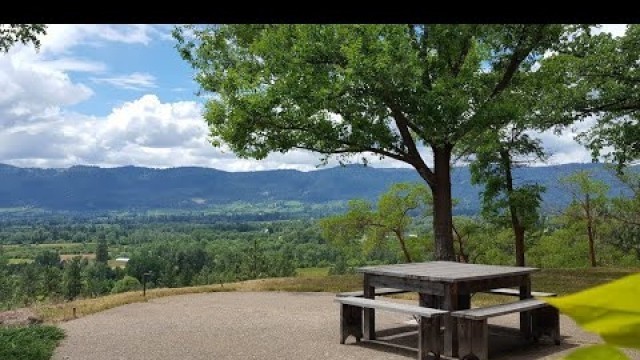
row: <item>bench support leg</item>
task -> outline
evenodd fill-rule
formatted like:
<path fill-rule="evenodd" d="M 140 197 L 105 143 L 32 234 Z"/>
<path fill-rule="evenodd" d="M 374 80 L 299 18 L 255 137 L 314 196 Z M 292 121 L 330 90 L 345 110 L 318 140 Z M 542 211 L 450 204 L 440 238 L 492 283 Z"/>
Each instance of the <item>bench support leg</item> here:
<path fill-rule="evenodd" d="M 559 310 L 551 306 L 546 306 L 541 308 L 533 310 L 531 312 L 532 331 L 533 335 L 536 340 L 543 335 L 549 335 L 553 340 L 556 345 L 559 345 L 561 340 L 560 335 L 560 331 Z"/>
<path fill-rule="evenodd" d="M 458 322 L 459 350 L 458 354 L 461 359 L 470 358 L 468 359 L 488 360 L 488 324 L 487 320 L 474 320 L 458 318 Z"/>
<path fill-rule="evenodd" d="M 419 333 L 418 356 L 418 360 L 428 360 L 431 353 L 431 359 L 440 359 L 440 355 L 442 351 L 442 337 L 440 334 L 440 320 L 437 316 L 433 318 L 419 317 Z"/>
<path fill-rule="evenodd" d="M 358 343 L 363 336 L 362 331 L 362 308 L 346 304 L 342 304 L 341 307 L 340 334 L 340 344 L 345 344 L 345 341 L 349 335 L 353 335 Z"/>
<path fill-rule="evenodd" d="M 364 308 L 363 311 L 364 321 L 363 325 L 364 339 L 369 340 L 376 340 L 375 329 L 375 309 L 369 308 Z M 364 284 L 363 297 L 369 299 L 375 299 L 375 287 L 369 285 L 369 277 L 365 273 L 363 282 Z"/>
<path fill-rule="evenodd" d="M 520 313 L 520 331 L 522 335 L 523 335 L 525 339 L 530 339 L 532 334 L 531 333 L 531 316 L 529 311 L 525 311 Z M 528 276 L 525 281 L 524 280 L 519 289 L 520 293 L 520 300 L 528 299 L 531 298 L 531 281 Z"/>

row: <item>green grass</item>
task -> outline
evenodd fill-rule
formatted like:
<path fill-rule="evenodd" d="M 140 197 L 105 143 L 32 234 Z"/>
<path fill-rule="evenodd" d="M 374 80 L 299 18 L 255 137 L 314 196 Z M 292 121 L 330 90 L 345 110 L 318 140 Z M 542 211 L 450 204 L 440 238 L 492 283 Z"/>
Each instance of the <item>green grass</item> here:
<path fill-rule="evenodd" d="M 323 277 L 328 276 L 329 270 L 331 268 L 325 267 L 319 267 L 315 268 L 298 268 L 297 271 L 297 275 L 300 277 Z"/>
<path fill-rule="evenodd" d="M 8 264 L 14 265 L 17 264 L 29 263 L 33 263 L 34 261 L 33 259 L 19 258 L 12 258 L 8 259 Z"/>
<path fill-rule="evenodd" d="M 54 326 L 45 325 L 41 326 L 18 327 L 0 327 L 0 359 L 5 360 L 50 360 L 57 345 L 64 337 L 64 332 L 60 329 Z"/>

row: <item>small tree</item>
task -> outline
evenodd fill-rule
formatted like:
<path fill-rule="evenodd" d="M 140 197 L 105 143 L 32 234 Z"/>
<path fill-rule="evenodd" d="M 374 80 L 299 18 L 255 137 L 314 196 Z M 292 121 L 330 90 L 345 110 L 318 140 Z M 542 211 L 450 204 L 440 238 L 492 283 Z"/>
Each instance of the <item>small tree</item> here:
<path fill-rule="evenodd" d="M 383 246 L 389 234 L 397 240 L 406 262 L 412 262 L 413 258 L 407 243 L 406 232 L 412 221 L 411 211 L 421 212 L 423 216 L 430 212 L 432 201 L 428 188 L 422 184 L 399 183 L 391 186 L 391 188 L 379 198 L 377 210 L 373 210 L 370 203 L 365 200 L 353 200 L 349 202 L 349 208 L 346 214 L 334 216 L 322 220 L 320 224 L 323 229 L 323 236 L 336 244 L 344 244 L 352 242 L 359 237 L 366 236 L 365 247 L 372 248 Z"/>
<path fill-rule="evenodd" d="M 608 201 L 606 194 L 608 190 L 608 185 L 604 182 L 600 180 L 592 179 L 589 171 L 578 171 L 562 179 L 571 193 L 573 198 L 572 202 L 567 209 L 567 215 L 571 218 L 577 219 L 585 222 L 586 231 L 589 244 L 589 254 L 591 266 L 593 267 L 597 266 L 595 250 L 595 243 L 597 236 L 597 223 L 602 220 L 605 213 Z"/>
<path fill-rule="evenodd" d="M 482 215 L 491 222 L 500 226 L 510 224 L 514 233 L 516 266 L 525 266 L 525 234 L 537 224 L 539 219 L 539 209 L 542 201 L 541 194 L 546 188 L 538 184 L 516 184 L 513 172 L 514 168 L 525 165 L 533 159 L 538 160 L 544 160 L 545 156 L 538 140 L 530 138 L 525 132 L 527 127 L 521 124 L 513 124 L 507 128 L 494 130 L 492 134 L 485 134 L 484 142 L 476 151 L 476 158 L 470 166 L 472 183 L 485 185 L 482 195 Z"/>
<path fill-rule="evenodd" d="M 66 299 L 71 300 L 75 299 L 82 291 L 83 286 L 82 279 L 82 274 L 81 257 L 77 256 L 69 260 L 66 264 L 65 269 L 63 277 L 63 285 L 64 295 Z"/>
<path fill-rule="evenodd" d="M 104 264 L 108 264 L 107 263 L 109 259 L 108 251 L 108 247 L 104 234 L 101 234 L 98 239 L 97 241 L 96 254 L 96 262 Z"/>
<path fill-rule="evenodd" d="M 139 280 L 133 277 L 127 275 L 120 280 L 116 281 L 116 282 L 111 292 L 114 293 L 119 293 L 138 290 L 142 288 L 142 286 Z"/>
<path fill-rule="evenodd" d="M 37 254 L 35 258 L 35 263 L 40 266 L 47 267 L 58 267 L 60 264 L 60 257 L 57 251 L 47 250 Z"/>

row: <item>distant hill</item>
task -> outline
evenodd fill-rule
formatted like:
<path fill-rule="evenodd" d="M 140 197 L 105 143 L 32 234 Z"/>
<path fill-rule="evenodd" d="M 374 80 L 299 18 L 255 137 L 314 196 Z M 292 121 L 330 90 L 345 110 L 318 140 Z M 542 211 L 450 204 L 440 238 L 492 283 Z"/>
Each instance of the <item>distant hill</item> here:
<path fill-rule="evenodd" d="M 0 164 L 0 208 L 33 207 L 51 210 L 84 211 L 123 210 L 141 210 L 163 208 L 186 209 L 201 209 L 213 204 L 229 203 L 234 201 L 261 202 L 280 200 L 295 200 L 307 203 L 316 203 L 357 198 L 375 199 L 393 183 L 404 181 L 421 181 L 414 170 L 364 167 L 358 165 L 330 168 L 309 172 L 282 170 L 251 172 L 228 172 L 207 168 L 187 167 L 163 169 L 155 169 L 129 166 L 117 168 L 105 168 L 82 166 L 60 169 L 21 168 Z M 574 171 L 584 169 L 592 170 L 597 178 L 603 179 L 611 185 L 610 195 L 617 196 L 624 193 L 624 189 L 618 182 L 601 164 L 568 164 L 556 166 L 527 168 L 518 169 L 515 174 L 516 181 L 529 183 L 536 182 L 547 186 L 547 191 L 544 195 L 544 205 L 546 209 L 560 209 L 570 201 L 570 194 L 558 183 L 558 179 Z M 480 204 L 479 193 L 482 188 L 470 185 L 470 174 L 466 167 L 454 169 L 452 176 L 453 195 L 461 201 L 455 212 L 468 214 L 477 212 Z"/>

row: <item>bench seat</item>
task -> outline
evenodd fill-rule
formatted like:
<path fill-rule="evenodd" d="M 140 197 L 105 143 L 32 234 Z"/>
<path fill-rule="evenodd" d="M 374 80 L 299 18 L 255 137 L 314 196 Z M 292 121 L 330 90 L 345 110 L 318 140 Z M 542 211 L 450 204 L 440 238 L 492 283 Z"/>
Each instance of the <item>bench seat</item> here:
<path fill-rule="evenodd" d="M 402 289 L 390 288 L 375 288 L 375 295 L 378 296 L 396 294 L 409 292 L 407 291 Z M 344 292 L 336 294 L 337 297 L 363 297 L 365 292 L 361 291 L 353 291 L 351 292 Z"/>
<path fill-rule="evenodd" d="M 451 316 L 457 318 L 459 351 L 460 358 L 468 357 L 480 360 L 488 360 L 488 318 L 515 313 L 522 313 L 529 318 L 530 328 L 525 329 L 525 337 L 531 336 L 536 342 L 541 335 L 550 335 L 556 344 L 560 344 L 559 323 L 559 313 L 557 309 L 541 300 L 533 299 L 525 299 L 516 302 L 480 308 L 476 308 L 452 312 Z"/>
<path fill-rule="evenodd" d="M 487 293 L 499 295 L 517 296 L 521 295 L 519 289 L 505 288 L 496 288 L 498 289 L 494 289 L 484 292 Z M 530 294 L 535 297 L 554 297 L 558 295 L 556 293 L 542 292 L 538 292 L 534 291 Z"/>
<path fill-rule="evenodd" d="M 398 303 L 380 300 L 367 299 L 359 297 L 336 297 L 335 301 L 341 304 L 340 329 L 340 343 L 344 344 L 349 335 L 353 335 L 358 343 L 363 336 L 363 324 L 362 315 L 363 309 L 376 309 L 412 315 L 419 317 L 418 344 L 418 360 L 425 360 L 430 358 L 439 359 L 442 351 L 442 338 L 440 331 L 441 317 L 448 314 L 448 311 L 407 304 Z"/>
<path fill-rule="evenodd" d="M 548 305 L 543 301 L 535 299 L 527 299 L 511 303 L 503 304 L 487 307 L 476 308 L 452 312 L 452 316 L 462 318 L 476 320 L 481 320 L 493 317 L 540 308 Z"/>

